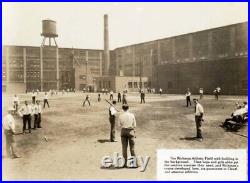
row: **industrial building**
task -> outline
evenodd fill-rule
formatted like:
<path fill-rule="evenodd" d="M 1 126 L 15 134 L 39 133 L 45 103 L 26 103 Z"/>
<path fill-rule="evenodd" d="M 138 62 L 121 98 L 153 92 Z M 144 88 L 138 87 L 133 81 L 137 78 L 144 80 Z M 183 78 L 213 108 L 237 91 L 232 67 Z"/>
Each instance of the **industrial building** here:
<path fill-rule="evenodd" d="M 43 31 L 42 35 L 44 39 L 40 47 L 18 46 L 3 46 L 2 63 L 2 85 L 3 91 L 18 93 L 35 89 L 46 91 L 52 89 L 62 90 L 61 89 L 73 88 L 80 90 L 87 88 L 91 91 L 99 91 L 103 88 L 115 91 L 119 91 L 126 88 L 130 91 L 136 91 L 140 87 L 151 87 L 157 89 L 162 88 L 164 93 L 185 93 L 186 88 L 190 88 L 193 93 L 197 93 L 200 87 L 204 88 L 205 93 L 212 93 L 213 89 L 220 86 L 223 94 L 247 94 L 248 74 L 248 26 L 247 22 L 176 36 L 138 44 L 117 48 L 109 51 L 108 16 L 104 15 L 104 50 L 98 50 L 67 48 L 60 48 L 56 42 L 56 25 L 54 21 L 48 20 L 43 20 Z M 49 45 L 45 45 L 45 38 L 49 38 Z M 55 45 L 51 45 L 51 39 L 54 40 Z"/>

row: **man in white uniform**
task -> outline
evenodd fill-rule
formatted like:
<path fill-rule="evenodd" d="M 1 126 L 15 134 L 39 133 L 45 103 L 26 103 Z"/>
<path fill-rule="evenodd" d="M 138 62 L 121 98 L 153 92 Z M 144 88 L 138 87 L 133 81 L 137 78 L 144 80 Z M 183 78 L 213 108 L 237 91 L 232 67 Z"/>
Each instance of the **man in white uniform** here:
<path fill-rule="evenodd" d="M 201 127 L 203 119 L 204 110 L 202 106 L 198 101 L 198 99 L 193 99 L 193 100 L 195 104 L 195 120 L 196 124 L 197 136 L 196 135 L 197 140 L 201 141 L 203 140 Z"/>

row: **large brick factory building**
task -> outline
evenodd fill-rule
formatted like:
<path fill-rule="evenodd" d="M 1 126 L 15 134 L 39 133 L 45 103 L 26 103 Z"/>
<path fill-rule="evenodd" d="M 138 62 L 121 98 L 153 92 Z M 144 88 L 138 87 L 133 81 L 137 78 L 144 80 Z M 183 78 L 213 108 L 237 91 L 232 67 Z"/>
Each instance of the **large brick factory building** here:
<path fill-rule="evenodd" d="M 50 44 L 46 46 L 42 44 L 40 47 L 20 46 L 3 46 L 2 63 L 2 89 L 7 92 L 14 93 L 19 93 L 38 89 L 41 91 L 46 91 L 50 89 L 55 89 L 59 90 L 69 88 L 73 88 L 80 90 L 87 87 L 91 91 L 101 90 L 101 88 L 117 91 L 116 85 L 122 87 L 121 83 L 112 83 L 112 81 L 123 82 L 124 87 L 132 91 L 140 87 L 151 87 L 157 89 L 162 88 L 165 93 L 185 93 L 186 88 L 190 88 L 193 93 L 197 93 L 200 87 L 204 88 L 205 94 L 211 94 L 214 88 L 221 87 L 223 94 L 228 94 L 245 95 L 248 91 L 248 23 L 246 22 L 206 30 L 148 42 L 117 48 L 109 51 L 108 18 L 106 14 L 104 17 L 104 50 L 98 50 L 67 48 L 61 48 Z M 55 29 L 55 22 L 50 20 L 43 20 L 43 36 L 50 39 L 57 37 Z M 52 26 L 45 25 L 45 23 L 52 23 Z M 119 77 L 124 79 L 113 79 Z"/>

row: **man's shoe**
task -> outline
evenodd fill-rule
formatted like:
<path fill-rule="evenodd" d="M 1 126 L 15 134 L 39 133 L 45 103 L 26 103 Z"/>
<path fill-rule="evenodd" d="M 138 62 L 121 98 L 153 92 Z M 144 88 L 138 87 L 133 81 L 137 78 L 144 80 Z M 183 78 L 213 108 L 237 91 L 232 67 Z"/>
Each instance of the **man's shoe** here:
<path fill-rule="evenodd" d="M 116 140 L 111 140 L 111 142 L 119 142 Z"/>
<path fill-rule="evenodd" d="M 12 159 L 20 158 L 22 157 L 18 155 L 14 155 L 13 157 L 12 155 Z"/>
<path fill-rule="evenodd" d="M 198 141 L 201 142 L 203 141 L 203 138 L 197 138 Z"/>

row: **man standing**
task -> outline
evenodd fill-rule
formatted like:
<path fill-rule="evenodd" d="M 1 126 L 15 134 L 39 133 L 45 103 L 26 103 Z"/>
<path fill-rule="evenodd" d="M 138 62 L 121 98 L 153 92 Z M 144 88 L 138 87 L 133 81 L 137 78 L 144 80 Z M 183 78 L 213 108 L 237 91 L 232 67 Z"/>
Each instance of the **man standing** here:
<path fill-rule="evenodd" d="M 111 89 L 110 94 L 110 101 L 114 100 L 113 99 L 113 91 Z"/>
<path fill-rule="evenodd" d="M 119 90 L 118 95 L 118 103 L 121 102 L 121 92 Z"/>
<path fill-rule="evenodd" d="M 185 93 L 186 99 L 186 106 L 187 108 L 190 104 L 191 107 L 191 93 L 188 87 L 186 94 Z"/>
<path fill-rule="evenodd" d="M 143 90 L 141 90 L 140 95 L 141 100 L 141 104 L 144 103 L 145 103 L 145 94 Z"/>
<path fill-rule="evenodd" d="M 19 111 L 20 116 L 24 117 L 23 118 L 23 134 L 27 133 L 25 132 L 26 128 L 26 124 L 28 123 L 29 134 L 30 132 L 31 134 L 31 119 L 32 109 L 30 105 L 29 105 L 27 101 L 25 101 L 25 105 L 23 106 L 22 107 Z"/>
<path fill-rule="evenodd" d="M 129 107 L 128 105 L 123 105 L 122 108 L 124 112 L 119 116 L 118 121 L 118 122 L 121 127 L 121 138 L 122 146 L 123 156 L 125 160 L 125 166 L 127 166 L 127 148 L 129 143 L 131 156 L 135 157 L 135 134 L 136 122 L 134 114 L 133 114 L 128 111 Z"/>
<path fill-rule="evenodd" d="M 39 110 L 39 100 L 37 100 L 35 105 L 33 106 L 34 120 L 34 129 L 38 128 L 39 118 L 39 114 L 38 116 Z"/>
<path fill-rule="evenodd" d="M 102 94 L 98 93 L 98 102 L 102 101 L 101 100 L 101 95 Z"/>
<path fill-rule="evenodd" d="M 41 125 L 41 117 L 42 111 L 42 107 L 39 100 L 37 101 L 38 113 L 38 117 L 37 124 L 37 128 L 42 128 Z"/>
<path fill-rule="evenodd" d="M 203 88 L 201 88 L 199 89 L 200 99 L 204 98 L 203 97 L 203 91 L 204 93 Z"/>
<path fill-rule="evenodd" d="M 195 118 L 196 126 L 197 134 L 196 136 L 197 140 L 201 141 L 203 140 L 201 128 L 202 122 L 204 121 L 203 118 L 204 110 L 202 106 L 198 101 L 198 99 L 193 99 L 193 100 L 195 104 Z"/>
<path fill-rule="evenodd" d="M 159 94 L 162 95 L 162 88 L 159 89 Z"/>
<path fill-rule="evenodd" d="M 16 94 L 15 94 L 13 98 L 13 104 L 15 111 L 16 114 L 18 110 L 19 100 L 19 99 Z"/>
<path fill-rule="evenodd" d="M 125 92 L 124 90 L 122 97 L 122 102 L 123 106 L 125 104 L 127 104 L 127 100 L 126 97 L 127 97 Z"/>
<path fill-rule="evenodd" d="M 22 156 L 17 155 L 16 150 L 15 137 L 14 139 L 15 131 L 15 121 L 12 115 L 12 111 L 15 111 L 15 109 L 11 107 L 12 108 L 8 108 L 8 113 L 4 118 L 2 122 L 2 124 L 6 140 L 6 148 L 7 156 L 12 158 L 12 159 L 16 158 L 20 158 Z"/>
<path fill-rule="evenodd" d="M 35 104 L 36 96 L 36 94 L 34 90 L 33 89 L 32 96 L 32 103 Z"/>
<path fill-rule="evenodd" d="M 114 106 L 112 106 L 110 106 L 109 111 L 109 119 L 111 127 L 110 136 L 110 141 L 113 142 L 117 142 L 115 139 L 115 115 L 117 112 L 116 108 L 115 110 L 116 101 L 114 101 L 112 102 Z"/>
<path fill-rule="evenodd" d="M 85 105 L 86 100 L 87 101 L 90 107 L 90 105 L 91 105 L 89 100 L 90 96 L 88 95 L 86 95 L 86 97 L 83 103 L 83 108 Z"/>
<path fill-rule="evenodd" d="M 46 93 L 48 92 L 45 92 L 44 103 L 44 108 L 45 108 L 46 103 L 49 109 L 48 97 L 50 96 Z"/>

